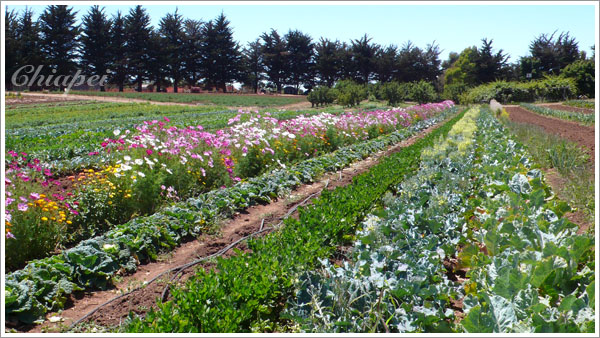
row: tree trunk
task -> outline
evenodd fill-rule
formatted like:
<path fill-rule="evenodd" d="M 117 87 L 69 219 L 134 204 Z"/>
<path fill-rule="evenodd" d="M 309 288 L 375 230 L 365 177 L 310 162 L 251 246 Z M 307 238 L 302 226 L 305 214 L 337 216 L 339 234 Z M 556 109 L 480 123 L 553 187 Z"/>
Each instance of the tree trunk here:
<path fill-rule="evenodd" d="M 178 79 L 176 78 L 174 78 L 174 87 L 173 89 L 174 93 L 178 93 Z"/>
<path fill-rule="evenodd" d="M 105 92 L 106 90 L 104 85 L 102 85 L 101 87 L 100 85 L 100 90 L 101 92 Z"/>
<path fill-rule="evenodd" d="M 141 76 L 138 76 L 137 83 L 137 88 L 138 92 L 142 92 L 142 80 Z"/>
<path fill-rule="evenodd" d="M 122 80 L 121 83 L 120 81 L 118 85 L 119 89 L 119 92 L 123 92 L 124 90 L 124 85 Z"/>

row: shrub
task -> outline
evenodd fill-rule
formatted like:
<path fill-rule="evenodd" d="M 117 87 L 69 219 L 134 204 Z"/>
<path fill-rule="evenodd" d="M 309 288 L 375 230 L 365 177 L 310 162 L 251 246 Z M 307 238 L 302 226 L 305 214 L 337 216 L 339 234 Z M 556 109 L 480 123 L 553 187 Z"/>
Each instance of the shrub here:
<path fill-rule="evenodd" d="M 389 106 L 394 106 L 407 98 L 407 86 L 404 84 L 400 84 L 396 82 L 390 82 L 382 85 L 380 90 L 382 98 L 388 101 Z"/>
<path fill-rule="evenodd" d="M 431 83 L 421 80 L 422 81 L 412 83 L 410 87 L 409 94 L 410 98 L 414 101 L 416 101 L 420 104 L 431 102 L 435 101 L 437 98 L 437 94 L 434 87 Z"/>
<path fill-rule="evenodd" d="M 544 79 L 530 82 L 517 82 L 497 81 L 481 85 L 473 88 L 459 95 L 459 102 L 463 104 L 472 103 L 487 103 L 493 99 L 501 103 L 520 102 L 549 101 L 556 101 L 565 100 L 576 96 L 576 86 L 574 80 L 570 78 L 564 78 L 556 76 L 549 76 Z"/>
<path fill-rule="evenodd" d="M 337 100 L 338 104 L 351 107 L 360 104 L 361 101 L 367 98 L 367 92 L 364 86 L 357 84 L 350 80 L 342 80 L 337 83 L 335 87 L 337 91 Z"/>
<path fill-rule="evenodd" d="M 336 97 L 335 90 L 325 86 L 321 86 L 314 89 L 309 93 L 307 98 L 309 102 L 311 102 L 312 107 L 321 105 L 322 106 L 327 105 L 333 103 Z"/>
<path fill-rule="evenodd" d="M 563 69 L 561 73 L 561 77 L 568 78 L 572 78 L 575 82 L 577 89 L 578 94 L 587 96 L 589 98 L 595 98 L 595 66 L 594 61 L 590 60 L 579 60 L 570 64 Z"/>

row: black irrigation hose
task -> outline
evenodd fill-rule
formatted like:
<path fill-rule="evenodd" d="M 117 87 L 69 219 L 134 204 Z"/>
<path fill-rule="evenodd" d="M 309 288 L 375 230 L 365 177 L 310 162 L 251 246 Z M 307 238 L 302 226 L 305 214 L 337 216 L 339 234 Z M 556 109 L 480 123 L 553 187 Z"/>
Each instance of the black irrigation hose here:
<path fill-rule="evenodd" d="M 71 324 L 68 330 L 69 332 L 76 326 L 94 314 L 103 307 L 115 301 L 141 289 L 149 285 L 165 274 L 175 271 L 175 275 L 170 280 L 168 284 L 163 291 L 161 298 L 164 302 L 170 288 L 170 284 L 175 278 L 175 277 L 188 268 L 196 265 L 208 260 L 222 255 L 247 239 L 267 231 L 275 230 L 283 224 L 283 220 L 287 218 L 299 207 L 305 204 L 306 202 L 322 192 L 322 190 L 318 192 L 311 194 L 300 203 L 296 205 L 292 208 L 283 216 L 281 221 L 277 225 L 270 227 L 262 228 L 262 223 L 260 230 L 243 237 L 235 241 L 224 248 L 208 256 L 203 257 L 188 263 L 166 270 L 153 278 L 145 284 L 118 296 L 115 297 L 101 304 L 76 321 Z M 327 188 L 329 181 L 328 181 L 323 189 Z"/>

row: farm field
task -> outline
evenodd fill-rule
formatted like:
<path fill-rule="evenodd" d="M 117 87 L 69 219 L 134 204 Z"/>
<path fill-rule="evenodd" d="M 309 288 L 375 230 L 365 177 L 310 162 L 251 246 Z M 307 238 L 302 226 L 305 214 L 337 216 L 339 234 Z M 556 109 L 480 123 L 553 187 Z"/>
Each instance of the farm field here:
<path fill-rule="evenodd" d="M 570 207 L 558 199 L 528 152 L 485 107 L 473 107 L 458 114 L 451 101 L 399 109 L 349 112 L 332 108 L 328 111 L 212 112 L 184 108 L 133 104 L 97 104 L 33 107 L 28 119 L 7 109 L 7 132 L 30 128 L 64 128 L 73 117 L 98 128 L 106 125 L 97 153 L 118 154 L 74 171 L 70 184 L 32 157 L 11 151 L 6 186 L 12 201 L 10 230 L 21 226 L 24 231 L 12 233 L 15 242 L 28 236 L 27 226 L 68 220 L 80 237 L 62 241 L 47 236 L 45 240 L 64 250 L 57 256 L 49 247 L 36 259 L 16 257 L 28 263 L 24 270 L 17 264 L 6 277 L 8 322 L 21 330 L 62 330 L 54 324 L 22 326 L 56 315 L 75 331 L 102 330 L 120 332 L 515 332 L 593 331 L 594 276 L 593 237 L 566 218 Z M 63 192 L 40 194 L 43 184 L 58 181 Z M 115 286 L 124 295 L 99 310 L 95 304 L 113 299 Z M 113 218 L 108 228 L 92 220 L 115 217 L 115 209 L 122 218 Z M 490 275 L 490 264 L 513 282 Z M 55 121 L 44 121 L 42 108 L 57 116 Z M 42 215 L 57 206 L 56 221 Z M 524 109 L 507 107 L 513 120 Z M 181 281 L 169 289 L 167 279 Z M 94 117 L 83 114 L 93 106 Z M 197 260 L 199 252 L 212 259 Z M 131 311 L 146 317 L 129 317 Z M 86 290 L 87 296 L 72 298 Z"/>
<path fill-rule="evenodd" d="M 137 261 L 155 260 L 165 248 L 172 248 L 184 239 L 212 231 L 218 220 L 253 204 L 266 202 L 297 184 L 366 156 L 369 152 L 397 142 L 440 118 L 454 104 L 446 102 L 399 109 L 329 113 L 312 112 L 308 114 L 282 111 L 261 113 L 238 111 L 231 116 L 215 111 L 204 123 L 209 125 L 215 115 L 227 120 L 226 127 L 212 132 L 198 124 L 186 125 L 189 111 L 172 111 L 185 117 L 179 123 L 165 116 L 158 120 L 147 120 L 156 108 L 148 105 L 101 105 L 92 109 L 100 120 L 88 119 L 74 107 L 57 107 L 51 113 L 59 115 L 52 123 L 38 117 L 44 112 L 8 113 L 11 130 L 21 130 L 30 123 L 41 128 L 53 127 L 57 130 L 71 118 L 109 126 L 112 135 L 101 142 L 99 150 L 86 154 L 94 166 L 79 168 L 76 175 L 63 177 L 49 164 L 27 153 L 8 150 L 7 176 L 5 182 L 7 205 L 7 248 L 27 246 L 28 250 L 6 250 L 12 253 L 5 260 L 9 269 L 17 269 L 33 258 L 41 258 L 58 249 L 84 241 L 60 255 L 33 262 L 24 270 L 16 270 L 13 275 L 17 280 L 48 282 L 46 273 L 50 273 L 55 286 L 49 294 L 40 294 L 39 303 L 21 304 L 22 295 L 11 299 L 10 312 L 20 313 L 21 319 L 27 321 L 52 308 L 61 307 L 67 295 L 82 288 L 103 288 L 111 283 L 105 279 L 118 271 L 134 271 Z M 39 292 L 39 286 L 19 284 L 11 292 Z M 133 115 L 142 118 L 132 130 L 115 123 L 130 122 Z M 106 249 L 117 248 L 117 257 L 106 256 Z M 163 207 L 176 208 L 164 214 L 153 213 Z M 63 267 L 70 264 L 74 270 L 65 277 Z M 289 164 L 292 171 L 272 172 L 276 168 L 285 169 Z M 107 240 L 126 241 L 97 246 Z M 45 232 L 33 234 L 38 226 L 44 226 Z M 86 256 L 98 257 L 93 261 L 80 261 Z M 127 222 L 131 216 L 149 215 Z M 100 237 L 90 241 L 85 239 L 103 233 Z M 123 114 L 113 113 L 118 107 Z M 215 189 L 221 186 L 233 189 Z M 121 256 L 130 251 L 129 257 Z M 140 237 L 145 232 L 149 237 Z"/>
<path fill-rule="evenodd" d="M 244 107 L 252 106 L 265 107 L 280 106 L 302 102 L 306 102 L 306 96 L 261 95 L 240 94 L 194 93 L 161 93 L 117 92 L 83 91 L 70 91 L 69 95 L 77 95 L 124 98 L 137 99 L 160 102 L 168 102 L 194 104 L 227 106 Z"/>
<path fill-rule="evenodd" d="M 521 107 L 506 107 L 506 111 L 510 114 L 510 119 L 513 121 L 542 127 L 547 133 L 557 135 L 561 137 L 577 143 L 589 154 L 591 163 L 594 163 L 595 153 L 595 131 L 593 126 L 586 126 L 573 122 L 545 116 L 527 110 Z"/>
<path fill-rule="evenodd" d="M 591 108 L 590 107 L 589 109 L 590 105 L 586 105 L 582 107 L 578 106 L 568 105 L 566 101 L 565 103 L 555 104 L 538 104 L 538 106 L 550 109 L 571 112 L 586 114 L 594 114 L 594 106 L 592 101 Z"/>
<path fill-rule="evenodd" d="M 584 125 L 589 126 L 593 126 L 595 122 L 595 116 L 594 114 L 578 112 L 566 110 L 562 110 L 552 105 L 551 108 L 527 103 L 521 103 L 520 106 L 526 109 L 535 113 L 555 118 L 562 120 L 566 120 L 575 122 Z"/>

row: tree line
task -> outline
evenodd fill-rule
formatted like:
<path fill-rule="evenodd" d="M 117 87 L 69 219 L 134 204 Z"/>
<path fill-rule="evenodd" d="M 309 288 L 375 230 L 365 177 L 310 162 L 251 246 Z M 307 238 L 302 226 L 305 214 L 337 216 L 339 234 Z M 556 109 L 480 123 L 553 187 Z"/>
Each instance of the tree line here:
<path fill-rule="evenodd" d="M 141 6 L 135 6 L 126 14 L 119 12 L 110 18 L 100 6 L 92 6 L 78 25 L 74 9 L 64 5 L 49 5 L 35 21 L 30 8 L 20 13 L 6 10 L 5 22 L 6 60 L 6 87 L 12 89 L 11 75 L 24 65 L 44 65 L 43 74 L 68 75 L 80 69 L 91 75 L 109 74 L 110 82 L 122 92 L 126 85 L 133 85 L 141 92 L 143 83 L 152 82 L 158 92 L 171 85 L 176 93 L 181 86 L 201 86 L 208 90 L 217 89 L 225 92 L 229 83 L 238 82 L 257 93 L 263 84 L 279 93 L 286 86 L 308 90 L 321 86 L 331 87 L 341 80 L 350 80 L 358 84 L 397 82 L 429 82 L 439 92 L 450 98 L 478 85 L 496 80 L 517 80 L 536 79 L 546 75 L 558 75 L 567 66 L 577 61 L 593 63 L 578 46 L 577 41 L 567 33 L 538 36 L 530 45 L 531 55 L 520 59 L 514 63 L 508 63 L 508 55 L 501 50 L 495 52 L 492 44 L 493 40 L 483 39 L 481 46 L 468 47 L 460 53 L 451 52 L 448 59 L 442 62 L 439 58 L 441 51 L 435 41 L 421 49 L 409 41 L 400 46 L 375 44 L 367 34 L 348 43 L 322 37 L 317 40 L 298 30 L 290 30 L 282 35 L 275 29 L 265 32 L 244 46 L 235 41 L 230 23 L 223 13 L 208 22 L 184 18 L 177 10 L 162 17 L 157 28 L 153 27 L 147 11 Z"/>

